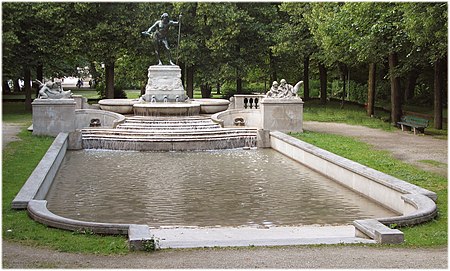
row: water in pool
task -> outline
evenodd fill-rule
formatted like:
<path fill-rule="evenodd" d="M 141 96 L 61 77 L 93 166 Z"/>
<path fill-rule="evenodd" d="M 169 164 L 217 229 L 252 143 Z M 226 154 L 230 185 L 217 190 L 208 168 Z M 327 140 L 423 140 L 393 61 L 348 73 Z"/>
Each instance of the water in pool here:
<path fill-rule="evenodd" d="M 67 152 L 61 167 L 47 196 L 49 210 L 58 215 L 78 220 L 115 223 L 146 224 L 153 227 L 166 226 L 257 226 L 265 225 L 280 226 L 310 225 L 315 224 L 329 225 L 348 224 L 357 219 L 393 216 L 392 212 L 271 149 L 259 149 L 255 150 L 228 150 L 201 152 L 136 152 L 87 150 Z"/>

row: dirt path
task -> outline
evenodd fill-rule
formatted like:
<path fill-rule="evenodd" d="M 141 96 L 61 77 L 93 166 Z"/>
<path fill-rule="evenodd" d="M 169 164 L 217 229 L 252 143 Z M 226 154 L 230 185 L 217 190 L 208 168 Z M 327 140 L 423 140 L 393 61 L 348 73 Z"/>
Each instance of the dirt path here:
<path fill-rule="evenodd" d="M 392 153 L 395 158 L 414 165 L 425 170 L 434 172 L 446 177 L 448 166 L 448 141 L 431 137 L 432 136 L 417 135 L 399 130 L 392 132 L 387 132 L 376 129 L 339 123 L 328 123 L 308 121 L 304 123 L 304 129 L 310 131 L 325 133 L 330 133 L 347 136 L 354 137 L 375 147 L 375 149 L 386 150 Z M 422 162 L 424 160 L 434 161 L 439 162 L 435 165 Z"/>
<path fill-rule="evenodd" d="M 286 268 L 396 268 L 406 269 L 417 268 L 423 269 L 434 268 L 447 269 L 447 248 L 422 249 L 384 248 L 353 246 L 284 247 L 270 248 L 265 247 L 226 249 L 192 249 L 160 251 L 153 253 L 146 253 L 142 252 L 123 255 L 106 256 L 56 252 L 51 250 L 24 246 L 13 243 L 3 242 L 3 268 L 149 268 L 153 269 L 186 268 Z"/>
<path fill-rule="evenodd" d="M 21 130 L 23 127 L 23 125 L 12 123 L 6 123 L 2 122 L 2 147 L 4 148 L 9 142 L 21 140 L 17 137 L 17 135 Z"/>
<path fill-rule="evenodd" d="M 288 247 L 266 247 L 244 248 L 165 250 L 152 253 L 139 252 L 122 255 L 106 256 L 87 254 L 57 252 L 49 249 L 31 247 L 9 242 L 2 242 L 2 268 L 149 268 L 153 269 L 168 268 L 304 268 L 395 268 L 408 269 L 412 268 L 423 269 L 437 268 L 448 269 L 448 256 L 447 247 L 419 249 L 355 246 L 322 246 L 310 247 L 306 246 Z M 416 136 L 399 132 L 390 133 L 364 127 L 330 123 L 305 122 L 304 127 L 307 130 L 353 136 L 373 145 L 378 149 L 389 150 L 399 159 L 428 170 L 432 170 L 446 176 L 447 168 L 432 167 L 427 169 L 425 164 L 417 161 L 422 160 L 433 160 L 447 164 L 447 141 L 435 139 L 427 136 Z M 6 141 L 12 140 L 20 129 L 12 125 L 3 125 L 3 147 Z"/>

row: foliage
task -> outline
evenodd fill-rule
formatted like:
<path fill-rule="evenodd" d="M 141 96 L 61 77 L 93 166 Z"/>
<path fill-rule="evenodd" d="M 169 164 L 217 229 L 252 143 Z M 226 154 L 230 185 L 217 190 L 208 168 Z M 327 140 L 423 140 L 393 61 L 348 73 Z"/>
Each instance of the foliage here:
<path fill-rule="evenodd" d="M 342 76 L 341 68 L 343 64 L 349 67 L 358 84 L 356 88 L 350 90 L 350 99 L 362 100 L 367 94 L 362 85 L 367 83 L 367 63 L 377 63 L 377 100 L 388 100 L 390 96 L 386 59 L 390 52 L 398 52 L 399 64 L 392 74 L 405 78 L 412 70 L 420 73 L 414 93 L 432 98 L 433 74 L 429 72 L 432 63 L 439 59 L 444 59 L 447 52 L 447 3 L 325 2 L 308 3 L 304 2 L 262 3 L 232 2 L 167 2 L 163 3 L 149 2 L 70 2 L 64 3 L 42 2 L 4 2 L 3 7 L 3 79 L 23 77 L 23 66 L 30 67 L 33 71 L 43 63 L 45 76 L 50 77 L 74 74 L 77 66 L 88 66 L 93 67 L 92 63 L 115 64 L 115 84 L 122 88 L 141 88 L 145 85 L 148 65 L 156 62 L 151 39 L 140 34 L 158 19 L 162 12 L 168 12 L 174 20 L 182 13 L 181 42 L 177 44 L 178 30 L 170 31 L 169 42 L 174 56 L 178 55 L 181 68 L 193 68 L 196 88 L 213 88 L 217 85 L 235 88 L 231 93 L 246 91 L 246 85 L 255 84 L 269 85 L 272 79 L 286 78 L 288 82 L 295 82 L 302 78 L 303 60 L 311 56 L 311 93 L 317 92 L 312 81 L 318 78 L 317 63 L 327 64 L 328 79 L 335 80 Z"/>

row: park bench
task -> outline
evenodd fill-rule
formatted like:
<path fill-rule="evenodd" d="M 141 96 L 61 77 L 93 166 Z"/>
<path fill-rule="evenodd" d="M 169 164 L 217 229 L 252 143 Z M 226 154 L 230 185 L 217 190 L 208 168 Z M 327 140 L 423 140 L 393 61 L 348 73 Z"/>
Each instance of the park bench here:
<path fill-rule="evenodd" d="M 428 127 L 429 121 L 429 120 L 413 116 L 403 116 L 400 122 L 396 122 L 401 126 L 402 131 L 405 131 L 405 127 L 410 127 L 409 130 L 413 129 L 415 136 L 417 133 L 417 131 L 424 132 L 424 129 Z"/>

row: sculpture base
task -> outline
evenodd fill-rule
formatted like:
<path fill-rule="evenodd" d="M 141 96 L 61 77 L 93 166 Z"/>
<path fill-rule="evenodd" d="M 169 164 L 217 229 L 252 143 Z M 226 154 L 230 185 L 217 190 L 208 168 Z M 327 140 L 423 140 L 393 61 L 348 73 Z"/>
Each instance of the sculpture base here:
<path fill-rule="evenodd" d="M 148 72 L 148 80 L 143 98 L 146 102 L 164 102 L 165 100 L 168 102 L 184 102 L 187 98 L 181 79 L 181 70 L 179 66 L 173 65 L 154 65 L 149 67 Z"/>
<path fill-rule="evenodd" d="M 57 136 L 61 132 L 73 132 L 75 129 L 75 110 L 76 104 L 74 99 L 35 99 L 32 104 L 33 135 L 40 135 Z"/>
<path fill-rule="evenodd" d="M 265 130 L 288 132 L 303 132 L 303 101 L 299 98 L 289 99 L 269 98 L 265 98 L 261 100 L 262 123 L 262 128 Z"/>

